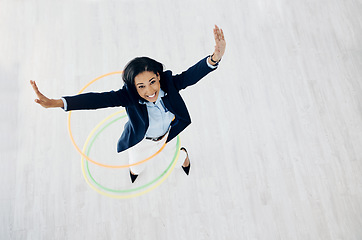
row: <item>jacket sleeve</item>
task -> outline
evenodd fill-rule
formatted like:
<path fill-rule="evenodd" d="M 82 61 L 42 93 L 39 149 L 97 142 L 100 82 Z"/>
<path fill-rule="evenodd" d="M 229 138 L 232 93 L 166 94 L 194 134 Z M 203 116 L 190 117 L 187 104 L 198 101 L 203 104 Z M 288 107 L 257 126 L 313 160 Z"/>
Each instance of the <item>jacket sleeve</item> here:
<path fill-rule="evenodd" d="M 80 94 L 73 96 L 67 96 L 63 97 L 67 103 L 67 107 L 66 111 L 79 110 L 86 110 L 103 108 L 112 107 L 122 106 L 124 107 L 129 105 L 131 101 L 130 102 L 130 97 L 125 87 L 117 91 L 113 91 L 97 93 L 93 92 L 86 93 Z"/>
<path fill-rule="evenodd" d="M 185 71 L 172 77 L 173 78 L 173 82 L 178 91 L 179 91 L 186 88 L 187 87 L 195 84 L 205 76 L 209 73 L 213 71 L 218 68 L 211 69 L 207 64 L 207 60 L 208 56 L 207 56 L 191 67 Z"/>

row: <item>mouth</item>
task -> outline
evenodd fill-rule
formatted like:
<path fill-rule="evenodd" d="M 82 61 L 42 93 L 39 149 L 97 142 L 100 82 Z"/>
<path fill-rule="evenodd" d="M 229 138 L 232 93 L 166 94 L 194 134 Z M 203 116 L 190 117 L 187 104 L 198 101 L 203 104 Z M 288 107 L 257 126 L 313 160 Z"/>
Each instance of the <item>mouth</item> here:
<path fill-rule="evenodd" d="M 156 97 L 156 93 L 158 92 L 156 92 L 152 95 L 146 95 L 148 99 L 149 98 L 152 99 Z"/>

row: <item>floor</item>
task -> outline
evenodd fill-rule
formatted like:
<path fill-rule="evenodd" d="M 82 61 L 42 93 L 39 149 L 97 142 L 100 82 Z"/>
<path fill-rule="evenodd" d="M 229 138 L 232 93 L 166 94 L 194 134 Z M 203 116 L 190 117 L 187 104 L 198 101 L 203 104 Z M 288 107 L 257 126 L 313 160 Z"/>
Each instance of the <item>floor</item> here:
<path fill-rule="evenodd" d="M 0 204 L 0 239 L 173 239 L 216 239 L 302 239 L 333 239 L 362 240 L 362 2 L 358 0 L 305 1 L 227 0 L 170 1 L 160 0 L 76 0 L 72 1 L 18 0 L 0 0 L 0 29 L 1 133 Z M 43 93 L 51 98 L 77 94 L 89 81 L 104 74 L 122 70 L 128 61 L 138 56 L 149 56 L 161 62 L 176 75 L 214 51 L 213 29 L 214 23 L 223 29 L 227 43 L 227 49 L 218 69 L 208 75 L 199 83 L 181 92 L 194 122 L 180 136 L 182 145 L 187 147 L 192 165 L 190 175 L 186 176 L 180 168 L 175 168 L 159 186 L 140 196 L 122 199 L 104 195 L 91 188 L 83 177 L 80 153 L 75 150 L 69 137 L 67 124 L 68 114 L 61 109 L 46 109 L 37 105 L 29 80 L 35 80 Z M 107 164 L 127 164 L 127 154 L 116 154 L 117 140 L 122 131 L 125 119 L 108 127 L 95 143 L 90 157 Z M 76 143 L 81 147 L 96 124 L 109 115 L 120 110 L 112 108 L 94 111 L 77 111 L 72 114 L 72 129 Z M 132 188 L 127 170 L 103 168 L 90 163 L 90 170 L 99 181 L 110 187 L 127 189 Z M 108 91 L 122 87 L 121 75 L 113 74 L 92 84 L 86 91 Z M 155 177 L 151 166 L 139 180 L 139 184 Z"/>

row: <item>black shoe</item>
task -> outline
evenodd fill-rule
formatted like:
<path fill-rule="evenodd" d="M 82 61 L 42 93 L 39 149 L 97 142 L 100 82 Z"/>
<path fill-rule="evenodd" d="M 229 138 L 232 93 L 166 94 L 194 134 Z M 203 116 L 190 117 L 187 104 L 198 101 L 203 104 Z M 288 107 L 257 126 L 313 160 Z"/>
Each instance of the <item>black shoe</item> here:
<path fill-rule="evenodd" d="M 190 158 L 189 161 L 189 165 L 186 167 L 182 166 L 183 169 L 186 174 L 189 175 L 190 167 L 191 163 L 190 162 Z M 183 147 L 181 147 L 180 150 L 182 150 L 186 152 L 188 158 L 188 155 L 187 150 Z"/>
<path fill-rule="evenodd" d="M 131 170 L 130 173 L 130 177 L 133 184 L 136 179 L 137 179 L 138 175 L 135 175 L 131 173 Z"/>

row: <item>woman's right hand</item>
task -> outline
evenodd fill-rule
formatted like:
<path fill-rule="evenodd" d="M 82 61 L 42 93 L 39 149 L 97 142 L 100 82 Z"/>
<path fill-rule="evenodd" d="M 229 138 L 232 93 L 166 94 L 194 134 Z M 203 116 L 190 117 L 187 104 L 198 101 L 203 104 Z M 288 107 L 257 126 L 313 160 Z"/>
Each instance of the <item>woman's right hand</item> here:
<path fill-rule="evenodd" d="M 61 99 L 55 100 L 57 99 L 50 99 L 43 95 L 39 90 L 35 82 L 35 81 L 30 80 L 30 84 L 31 84 L 38 98 L 39 99 L 35 99 L 35 102 L 41 105 L 42 107 L 47 108 L 64 107 L 64 104 L 62 100 Z"/>

